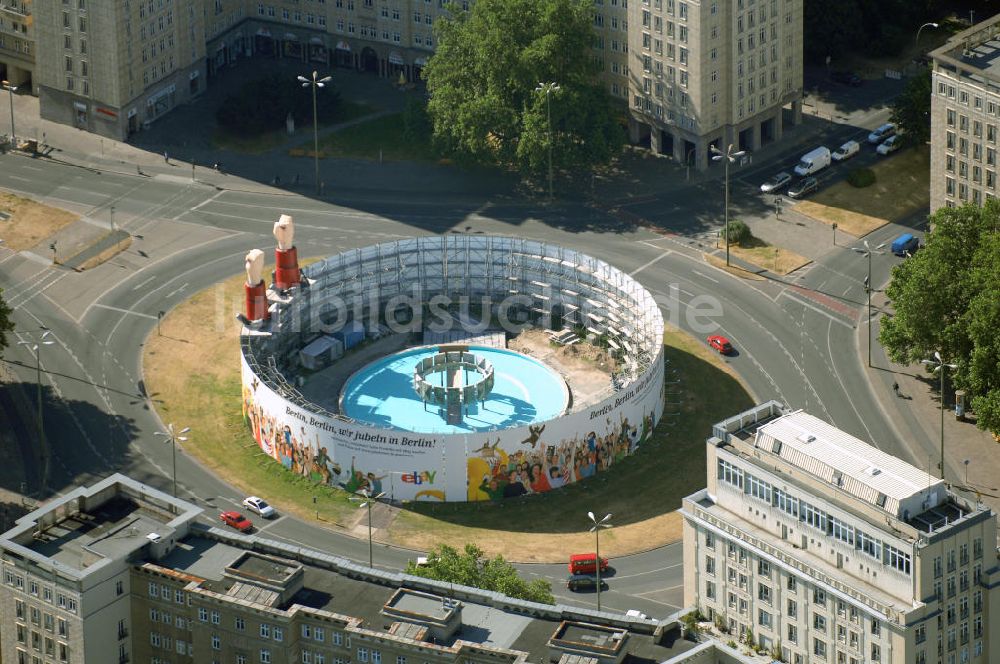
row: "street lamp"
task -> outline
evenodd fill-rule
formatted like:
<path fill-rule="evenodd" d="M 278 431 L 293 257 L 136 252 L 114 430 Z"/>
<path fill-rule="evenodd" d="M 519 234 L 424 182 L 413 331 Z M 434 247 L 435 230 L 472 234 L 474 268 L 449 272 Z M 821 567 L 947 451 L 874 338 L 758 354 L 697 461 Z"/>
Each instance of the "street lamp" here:
<path fill-rule="evenodd" d="M 297 76 L 297 80 L 302 83 L 302 87 L 312 87 L 312 91 L 314 130 L 314 159 L 316 192 L 318 196 L 320 193 L 320 185 L 318 155 L 318 136 L 317 103 L 317 88 L 321 88 L 331 81 L 333 77 L 327 76 L 319 80 L 317 71 L 313 71 L 311 79 L 303 76 Z"/>
<path fill-rule="evenodd" d="M 37 401 L 37 421 L 39 441 L 39 446 L 43 456 L 43 489 L 47 483 L 50 456 L 47 450 L 44 427 L 41 373 L 41 362 L 40 357 L 41 347 L 55 344 L 53 340 L 47 339 L 51 334 L 51 330 L 45 329 L 35 341 L 30 333 L 24 334 L 30 339 L 17 342 L 27 348 L 35 355 L 36 369 Z"/>
<path fill-rule="evenodd" d="M 169 423 L 165 432 L 160 431 L 154 432 L 154 435 L 163 437 L 171 444 L 172 458 L 173 488 L 173 497 L 177 498 L 177 481 L 176 458 L 176 445 L 177 441 L 184 442 L 189 439 L 182 434 L 190 433 L 190 427 L 186 427 L 176 432 L 173 423 Z"/>
<path fill-rule="evenodd" d="M 725 224 L 726 246 L 726 262 L 727 268 L 730 264 L 730 258 L 729 223 L 729 165 L 737 159 L 745 155 L 745 151 L 733 152 L 733 145 L 729 143 L 726 153 L 722 153 L 718 148 L 713 145 L 710 146 L 713 161 L 723 160 L 725 168 Z"/>
<path fill-rule="evenodd" d="M 551 93 L 561 90 L 560 86 L 554 82 L 540 83 L 536 86 L 535 91 L 544 93 L 546 97 L 548 126 L 548 169 L 549 191 L 549 198 L 553 199 L 553 177 L 552 154 L 552 135 L 551 112 L 551 103 L 550 99 Z"/>
<path fill-rule="evenodd" d="M 919 40 L 921 32 L 925 27 L 938 28 L 939 24 L 935 22 L 929 22 L 924 24 L 919 27 L 916 35 L 915 44 L 916 47 L 919 48 Z"/>
<path fill-rule="evenodd" d="M 598 521 L 593 512 L 586 513 L 593 524 L 589 531 L 595 533 L 595 548 L 597 583 L 597 611 L 601 610 L 600 598 L 601 588 L 601 562 L 599 544 L 599 537 L 600 529 L 612 527 L 612 524 L 608 523 L 612 515 L 608 514 Z"/>
<path fill-rule="evenodd" d="M 0 83 L 9 91 L 11 124 L 11 146 L 16 149 L 17 146 L 15 136 L 15 120 L 13 102 L 13 93 L 17 90 L 17 86 L 12 85 L 9 81 L 4 80 Z"/>
<path fill-rule="evenodd" d="M 945 368 L 956 369 L 958 365 L 945 363 L 941 356 L 940 352 L 935 351 L 934 356 L 935 360 L 921 360 L 921 363 L 933 367 L 932 372 L 940 371 L 940 390 L 941 408 L 940 431 L 940 472 L 941 480 L 945 478 L 944 436 L 945 387 Z"/>
<path fill-rule="evenodd" d="M 359 499 L 364 500 L 359 504 L 359 508 L 367 507 L 368 525 L 369 555 L 369 567 L 373 568 L 373 542 L 372 519 L 372 504 L 385 496 L 385 492 L 380 492 L 371 496 L 367 496 L 363 494 L 359 494 Z"/>
<path fill-rule="evenodd" d="M 886 245 L 883 243 L 879 245 L 874 249 L 871 249 L 867 240 L 864 240 L 864 249 L 852 247 L 853 251 L 860 253 L 866 256 L 868 260 L 868 269 L 864 284 L 865 290 L 867 295 L 868 325 L 868 368 L 872 367 L 871 353 L 872 347 L 872 321 L 871 298 L 872 289 L 871 280 L 871 260 L 872 254 L 882 254 L 886 253 L 880 250 Z"/>

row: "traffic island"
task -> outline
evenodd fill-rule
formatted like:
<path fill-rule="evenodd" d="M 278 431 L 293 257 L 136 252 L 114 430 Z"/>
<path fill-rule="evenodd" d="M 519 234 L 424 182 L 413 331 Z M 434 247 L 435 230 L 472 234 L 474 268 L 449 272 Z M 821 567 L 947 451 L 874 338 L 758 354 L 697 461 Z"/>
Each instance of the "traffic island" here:
<path fill-rule="evenodd" d="M 567 550 L 590 547 L 592 538 L 586 529 L 588 511 L 599 509 L 615 514 L 615 527 L 607 532 L 601 549 L 614 557 L 649 549 L 681 539 L 681 519 L 676 513 L 682 497 L 697 489 L 705 463 L 704 440 L 713 425 L 736 407 L 748 407 L 754 400 L 732 371 L 704 343 L 673 329 L 663 335 L 667 365 L 664 415 L 652 435 L 632 456 L 626 457 L 601 474 L 553 492 L 494 502 L 458 503 L 410 503 L 392 507 L 378 525 L 374 540 L 406 548 L 427 549 L 443 542 L 459 548 L 473 541 L 490 555 L 501 554 L 512 560 L 549 562 L 565 560 Z M 293 473 L 260 451 L 241 413 L 239 325 L 234 317 L 245 308 L 245 277 L 241 274 L 200 292 L 168 313 L 146 341 L 143 363 L 148 394 L 163 420 L 193 429 L 183 450 L 242 493 L 263 495 L 281 511 L 350 534 L 362 514 L 344 491 Z"/>

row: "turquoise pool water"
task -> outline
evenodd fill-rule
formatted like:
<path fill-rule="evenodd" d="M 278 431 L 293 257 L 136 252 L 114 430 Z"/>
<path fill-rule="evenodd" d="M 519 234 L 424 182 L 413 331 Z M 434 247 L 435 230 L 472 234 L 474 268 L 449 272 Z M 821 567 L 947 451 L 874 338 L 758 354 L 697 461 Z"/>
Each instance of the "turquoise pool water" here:
<path fill-rule="evenodd" d="M 449 426 L 438 406 L 428 404 L 426 408 L 413 388 L 413 371 L 419 360 L 437 353 L 437 347 L 418 348 L 395 354 L 372 363 L 355 373 L 348 381 L 341 394 L 341 409 L 344 414 L 356 420 L 377 426 L 414 432 L 437 433 L 458 433 L 507 428 L 551 419 L 562 414 L 567 407 L 568 393 L 563 379 L 549 367 L 527 356 L 507 350 L 470 345 L 469 351 L 490 361 L 495 369 L 495 386 L 484 404 L 470 404 L 461 424 Z"/>

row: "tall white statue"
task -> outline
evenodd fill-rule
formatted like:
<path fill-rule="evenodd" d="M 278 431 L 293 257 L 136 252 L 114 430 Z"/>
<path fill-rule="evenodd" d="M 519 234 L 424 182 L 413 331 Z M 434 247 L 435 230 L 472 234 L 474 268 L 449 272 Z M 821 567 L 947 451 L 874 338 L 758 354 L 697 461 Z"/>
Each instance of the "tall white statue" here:
<path fill-rule="evenodd" d="M 278 249 L 284 251 L 294 247 L 294 225 L 292 216 L 283 214 L 274 225 L 273 229 L 273 233 L 278 243 Z"/>
<path fill-rule="evenodd" d="M 253 287 L 261 284 L 264 266 L 264 252 L 259 249 L 253 249 L 246 254 L 245 262 L 245 266 L 247 277 L 247 286 Z"/>

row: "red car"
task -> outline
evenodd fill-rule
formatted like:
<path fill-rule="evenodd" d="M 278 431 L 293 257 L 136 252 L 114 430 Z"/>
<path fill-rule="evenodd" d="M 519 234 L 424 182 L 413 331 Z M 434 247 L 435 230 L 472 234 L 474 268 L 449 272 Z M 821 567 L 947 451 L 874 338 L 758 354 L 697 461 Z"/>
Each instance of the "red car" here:
<path fill-rule="evenodd" d="M 240 513 L 235 511 L 228 511 L 220 514 L 220 518 L 223 523 L 244 533 L 251 531 L 254 528 L 252 522 Z"/>
<path fill-rule="evenodd" d="M 725 355 L 729 354 L 734 350 L 729 340 L 725 337 L 718 335 L 712 335 L 707 338 L 707 341 L 710 346 L 721 354 Z"/>

